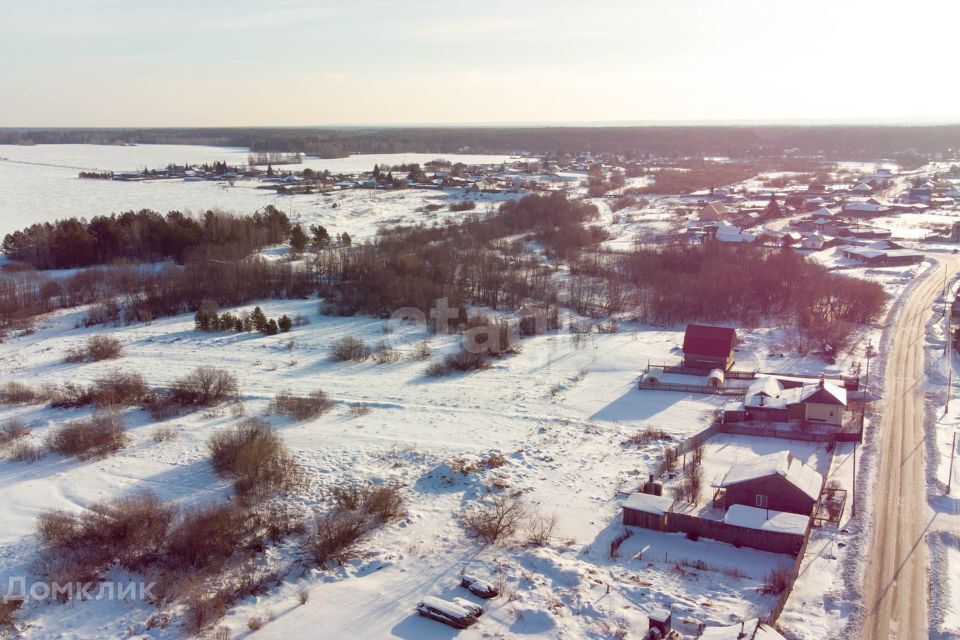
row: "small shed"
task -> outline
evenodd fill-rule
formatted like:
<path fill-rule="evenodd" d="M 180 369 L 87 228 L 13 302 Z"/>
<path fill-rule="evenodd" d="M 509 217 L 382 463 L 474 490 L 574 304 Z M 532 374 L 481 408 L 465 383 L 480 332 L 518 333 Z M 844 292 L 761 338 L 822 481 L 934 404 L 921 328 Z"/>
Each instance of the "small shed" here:
<path fill-rule="evenodd" d="M 708 385 L 711 387 L 723 387 L 725 383 L 725 375 L 723 370 L 719 369 L 712 369 L 707 378 Z"/>
<path fill-rule="evenodd" d="M 664 372 L 663 368 L 659 367 L 654 367 L 642 376 L 642 382 L 647 385 L 654 386 L 658 384 L 663 380 Z"/>
<path fill-rule="evenodd" d="M 623 504 L 623 521 L 625 526 L 633 526 L 656 530 L 664 530 L 668 513 L 672 512 L 674 500 L 670 498 L 646 493 L 632 493 Z"/>
<path fill-rule="evenodd" d="M 656 608 L 648 613 L 648 630 L 653 629 L 659 630 L 662 638 L 670 634 L 672 627 L 672 613 L 668 609 L 660 608 Z"/>

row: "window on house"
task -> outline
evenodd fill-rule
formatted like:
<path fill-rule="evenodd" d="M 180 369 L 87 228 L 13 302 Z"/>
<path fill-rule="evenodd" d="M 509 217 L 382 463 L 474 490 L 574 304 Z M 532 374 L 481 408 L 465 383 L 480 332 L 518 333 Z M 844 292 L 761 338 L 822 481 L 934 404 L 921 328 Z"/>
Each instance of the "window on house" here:
<path fill-rule="evenodd" d="M 761 508 L 768 508 L 768 496 L 760 494 L 756 494 L 756 498 L 755 503 L 756 503 L 756 507 Z"/>

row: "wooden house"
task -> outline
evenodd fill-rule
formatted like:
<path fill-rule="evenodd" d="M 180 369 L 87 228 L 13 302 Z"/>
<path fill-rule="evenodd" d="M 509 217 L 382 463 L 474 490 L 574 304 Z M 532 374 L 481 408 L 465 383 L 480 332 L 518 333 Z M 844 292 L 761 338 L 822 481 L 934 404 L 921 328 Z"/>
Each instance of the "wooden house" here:
<path fill-rule="evenodd" d="M 761 509 L 809 516 L 818 500 L 823 484 L 823 476 L 787 451 L 781 451 L 734 464 L 720 481 L 713 485 L 718 491 L 717 502 L 721 502 L 728 509 L 733 505 L 741 505 Z"/>
<path fill-rule="evenodd" d="M 729 370 L 734 362 L 734 353 L 737 342 L 736 331 L 732 328 L 689 324 L 686 329 L 683 344 L 683 367 L 707 370 L 719 369 L 725 371 Z"/>
<path fill-rule="evenodd" d="M 770 376 L 762 376 L 755 379 L 747 389 L 743 402 L 745 414 L 748 420 L 768 422 L 812 422 L 838 426 L 842 426 L 847 404 L 846 389 L 822 379 L 817 383 L 807 384 L 786 389 L 781 382 Z"/>
<path fill-rule="evenodd" d="M 697 218 L 701 221 L 712 222 L 718 222 L 723 221 L 728 212 L 727 207 L 717 200 L 706 204 L 700 211 Z"/>

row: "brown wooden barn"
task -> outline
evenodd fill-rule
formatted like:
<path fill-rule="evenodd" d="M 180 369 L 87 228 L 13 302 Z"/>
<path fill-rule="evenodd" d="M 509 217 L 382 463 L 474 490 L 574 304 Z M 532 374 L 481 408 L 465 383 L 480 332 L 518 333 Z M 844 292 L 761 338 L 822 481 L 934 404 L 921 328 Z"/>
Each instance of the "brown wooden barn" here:
<path fill-rule="evenodd" d="M 643 493 L 635 493 L 630 495 L 623 504 L 623 520 L 625 526 L 634 526 L 657 530 L 664 530 L 667 514 L 672 511 L 674 500 L 667 497 Z"/>
<path fill-rule="evenodd" d="M 729 370 L 734 361 L 734 351 L 737 344 L 737 338 L 736 331 L 732 328 L 689 324 L 686 329 L 683 344 L 683 366 L 689 368 L 707 370 L 719 369 L 725 371 Z"/>
<path fill-rule="evenodd" d="M 818 500 L 823 486 L 823 476 L 785 450 L 734 464 L 719 483 L 714 485 L 717 490 L 715 501 L 727 508 L 733 505 L 740 505 L 809 516 Z"/>

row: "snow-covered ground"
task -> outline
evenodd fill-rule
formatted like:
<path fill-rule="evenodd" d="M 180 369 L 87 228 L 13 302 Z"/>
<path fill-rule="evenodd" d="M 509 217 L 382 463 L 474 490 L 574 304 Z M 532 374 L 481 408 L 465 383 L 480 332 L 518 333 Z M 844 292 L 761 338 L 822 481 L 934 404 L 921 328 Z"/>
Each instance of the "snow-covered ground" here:
<path fill-rule="evenodd" d="M 239 180 L 234 186 L 206 181 L 157 180 L 136 182 L 78 179 L 80 169 L 120 172 L 163 168 L 170 164 L 227 162 L 232 165 L 246 165 L 249 151 L 243 148 L 184 145 L 148 145 L 126 146 L 92 145 L 38 145 L 34 146 L 0 145 L 0 236 L 35 223 L 73 216 L 84 217 L 148 208 L 165 213 L 172 210 L 197 213 L 212 209 L 248 214 L 270 204 L 306 222 L 327 224 L 333 200 L 311 195 L 279 196 L 271 190 L 257 189 L 259 182 Z M 499 164 L 512 158 L 503 155 L 421 154 L 362 154 L 338 159 L 305 158 L 303 164 L 284 166 L 292 170 L 310 168 L 335 172 L 371 171 L 375 164 L 392 165 L 415 162 L 422 163 L 441 157 L 452 162 Z M 418 205 L 410 206 L 419 199 L 429 200 L 437 192 L 405 192 L 402 210 L 412 212 Z M 347 210 L 331 221 L 331 231 L 355 233 L 349 226 L 337 226 L 339 220 L 363 213 L 349 210 L 351 200 L 347 197 Z M 378 204 L 378 215 L 387 220 L 394 216 L 388 200 Z"/>
<path fill-rule="evenodd" d="M 222 367 L 238 375 L 246 415 L 264 415 L 276 392 L 326 390 L 337 403 L 332 412 L 300 424 L 268 416 L 312 482 L 292 503 L 304 516 L 325 506 L 328 488 L 352 479 L 397 482 L 406 498 L 407 518 L 377 530 L 362 542 L 354 559 L 338 569 L 293 574 L 265 595 L 240 601 L 223 622 L 242 635 L 251 616 L 266 622 L 253 637 L 292 638 L 308 629 L 325 637 L 451 638 L 454 631 L 416 615 L 412 609 L 423 595 L 471 597 L 456 586 L 461 570 L 503 583 L 507 596 L 488 602 L 488 613 L 462 637 L 608 638 L 646 626 L 646 611 L 669 605 L 677 626 L 692 635 L 698 622 L 717 626 L 767 614 L 777 598 L 759 593 L 771 568 L 792 566 L 793 558 L 674 535 L 636 529 L 610 559 L 610 542 L 623 531 L 619 507 L 658 461 L 663 443 L 634 446 L 623 443 L 645 428 L 663 429 L 678 440 L 703 430 L 726 401 L 714 396 L 637 390 L 636 379 L 646 365 L 677 361 L 683 327 L 656 328 L 623 322 L 617 334 L 589 333 L 582 339 L 564 331 L 524 340 L 522 353 L 497 361 L 490 370 L 438 379 L 425 376 L 427 363 L 406 359 L 394 364 L 332 363 L 327 353 L 332 341 L 351 334 L 373 345 L 382 340 L 407 353 L 427 338 L 437 358 L 457 348 L 457 336 L 431 335 L 415 325 L 361 317 L 335 318 L 317 315 L 317 300 L 259 302 L 269 317 L 305 315 L 311 322 L 279 336 L 198 333 L 188 314 L 109 330 L 126 348 L 122 360 L 66 365 L 63 355 L 99 330 L 76 328 L 85 310 L 60 311 L 38 321 L 35 334 L 11 337 L 0 346 L 0 383 L 15 379 L 29 384 L 87 382 L 116 369 L 141 373 L 151 385 L 163 385 L 204 363 Z M 347 191 L 330 196 L 279 197 L 243 184 L 228 189 L 212 183 L 115 183 L 77 180 L 75 166 L 121 170 L 170 162 L 246 161 L 246 150 L 200 149 L 178 155 L 155 149 L 128 167 L 124 147 L 106 148 L 119 155 L 102 161 L 71 145 L 77 156 L 64 156 L 56 167 L 8 163 L 0 165 L 0 226 L 9 231 L 39 219 L 145 207 L 199 210 L 214 207 L 245 212 L 273 203 L 299 221 L 363 239 L 383 225 L 433 221 L 459 215 L 446 207 L 459 195 L 433 191 Z M 210 469 L 206 444 L 212 434 L 237 423 L 232 410 L 224 408 L 164 420 L 179 435 L 174 441 L 154 442 L 154 421 L 143 411 L 127 410 L 122 418 L 131 443 L 116 456 L 84 463 L 51 455 L 33 464 L 0 461 L 0 588 L 15 576 L 30 575 L 36 550 L 36 515 L 50 507 L 74 510 L 144 487 L 184 504 L 228 499 L 232 489 Z M 793 638 L 839 637 L 854 611 L 849 580 L 859 552 L 850 545 L 863 531 L 848 502 L 840 526 L 815 530 L 799 578 L 779 622 Z M 142 624 L 155 609 L 141 602 L 29 603 L 24 638 L 65 638 L 180 637 L 180 628 L 146 630 Z M 515 544 L 484 547 L 466 537 L 455 515 L 495 485 L 522 492 L 529 504 L 560 517 L 553 541 L 541 549 Z M 862 357 L 867 341 L 880 347 L 883 322 L 865 329 L 831 367 L 814 354 L 799 354 L 791 331 L 778 327 L 741 328 L 736 367 L 767 372 L 846 374 Z M 705 479 L 709 482 L 738 460 L 787 448 L 849 491 L 853 486 L 853 449 L 839 445 L 831 456 L 817 444 L 718 435 L 707 444 Z M 609 199 L 595 199 L 612 248 L 627 249 L 638 239 L 674 230 L 691 205 L 681 199 L 658 197 L 613 213 Z M 954 526 L 929 541 L 946 568 L 934 584 L 938 630 L 946 637 L 960 629 L 960 536 Z M 843 273 L 881 281 L 894 302 L 928 266 L 869 269 L 848 265 L 831 249 L 813 257 Z M 87 412 L 36 407 L 0 407 L 0 420 L 22 418 L 37 443 L 53 428 Z M 950 431 L 960 423 L 960 399 L 951 413 L 937 421 L 932 491 L 945 483 Z M 437 154 L 308 162 L 314 169 L 361 170 L 378 163 L 423 162 Z M 467 475 L 450 471 L 453 458 L 477 458 L 501 452 L 508 465 Z M 293 539 L 270 550 L 260 561 L 267 567 L 285 567 L 301 556 L 300 541 Z M 932 499 L 944 519 L 958 510 L 956 498 Z M 931 219 L 896 216 L 889 224 L 930 224 Z M 481 211 L 512 195 L 476 198 Z M 857 452 L 858 477 L 869 462 L 869 447 Z M 283 247 L 265 251 L 270 258 L 283 259 Z M 946 369 L 944 363 L 930 375 L 935 385 Z M 371 413 L 357 416 L 350 408 L 364 404 Z M 298 593 L 306 587 L 312 596 L 299 606 Z"/>
<path fill-rule="evenodd" d="M 324 489 L 349 479 L 390 479 L 404 484 L 410 518 L 380 531 L 364 545 L 363 560 L 336 573 L 310 575 L 306 584 L 320 584 L 321 593 L 341 592 L 327 583 L 344 582 L 342 596 L 318 597 L 307 606 L 327 607 L 368 588 L 383 598 L 393 592 L 394 613 L 381 613 L 382 624 L 419 626 L 424 623 L 406 621 L 418 596 L 453 588 L 446 582 L 464 566 L 488 575 L 499 560 L 520 599 L 507 608 L 528 612 L 530 622 L 520 623 L 514 613 L 488 617 L 480 628 L 506 631 L 516 624 L 565 628 L 585 634 L 600 621 L 581 611 L 594 606 L 595 574 L 610 582 L 634 566 L 609 562 L 605 550 L 616 531 L 619 491 L 634 489 L 660 448 L 623 446 L 623 441 L 643 427 L 656 426 L 682 437 L 703 429 L 720 402 L 717 398 L 636 390 L 635 380 L 642 363 L 670 359 L 683 334 L 628 325 L 615 334 L 592 334 L 579 343 L 565 332 L 525 340 L 522 354 L 499 361 L 491 370 L 439 380 L 424 376 L 425 363 L 408 360 L 395 364 L 333 363 L 327 353 L 332 340 L 353 334 L 372 344 L 383 339 L 404 350 L 429 337 L 437 356 L 456 347 L 456 337 L 428 336 L 417 326 L 362 318 L 330 318 L 316 315 L 317 302 L 264 301 L 260 304 L 269 316 L 306 314 L 312 323 L 279 336 L 195 333 L 190 315 L 109 330 L 125 344 L 126 356 L 119 360 L 85 364 L 64 364 L 64 353 L 97 331 L 75 327 L 83 310 L 61 312 L 40 321 L 34 334 L 10 339 L 0 347 L 1 378 L 35 384 L 89 381 L 112 370 L 137 371 L 152 385 L 165 384 L 200 364 L 214 364 L 237 373 L 248 415 L 263 414 L 274 395 L 284 389 L 300 394 L 321 387 L 338 402 L 335 411 L 306 424 L 270 419 L 314 482 L 297 504 L 305 513 L 322 505 Z M 52 455 L 35 464 L 0 462 L 0 504 L 2 508 L 0 583 L 28 571 L 36 548 L 35 517 L 46 508 L 78 509 L 137 488 L 150 488 L 164 498 L 193 502 L 227 498 L 230 487 L 209 468 L 205 444 L 210 435 L 237 422 L 227 409 L 175 417 L 164 422 L 180 434 L 174 442 L 153 442 L 151 419 L 142 411 L 127 411 L 122 418 L 132 442 L 118 455 L 101 461 L 79 462 Z M 521 491 L 544 511 L 560 514 L 556 545 L 542 550 L 508 549 L 484 550 L 464 536 L 453 515 L 495 481 Z M 713 619 L 726 621 L 729 615 L 759 615 L 771 602 L 746 596 L 723 579 L 709 587 L 657 567 L 643 569 L 641 584 L 603 602 L 630 605 L 638 621 L 650 603 L 645 591 L 652 589 L 665 598 L 728 600 Z M 65 613 L 84 604 L 30 606 L 31 637 L 123 637 L 127 628 L 148 613 L 140 606 L 108 619 L 93 615 L 83 624 Z M 20 418 L 33 430 L 29 438 L 39 442 L 54 427 L 83 413 L 42 407 L 3 407 L 0 419 Z M 454 477 L 445 465 L 454 457 L 480 456 L 493 450 L 505 454 L 508 466 L 469 477 Z M 267 607 L 277 612 L 292 605 L 299 585 L 291 585 L 258 601 L 242 603 L 230 617 L 232 623 Z M 370 415 L 356 417 L 348 409 L 361 402 L 372 408 Z M 369 616 L 372 612 L 358 605 L 341 616 Z M 688 590 L 668 588 L 661 581 L 688 585 Z M 554 614 L 545 599 L 562 599 Z M 295 552 L 279 550 L 277 563 Z"/>

